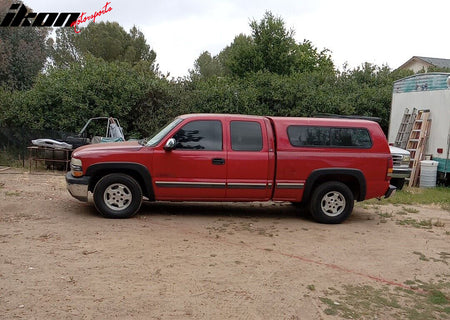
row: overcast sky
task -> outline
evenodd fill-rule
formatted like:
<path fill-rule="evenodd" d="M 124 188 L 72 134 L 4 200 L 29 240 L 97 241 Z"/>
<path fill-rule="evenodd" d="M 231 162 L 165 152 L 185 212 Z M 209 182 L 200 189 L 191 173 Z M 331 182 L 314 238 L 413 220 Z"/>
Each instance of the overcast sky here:
<path fill-rule="evenodd" d="M 449 24 L 450 0 L 379 0 L 375 1 L 353 0 L 167 0 L 160 1 L 153 0 L 108 0 L 113 10 L 95 21 L 116 21 L 128 31 L 135 24 L 144 34 L 148 43 L 157 54 L 157 61 L 161 71 L 175 77 L 187 75 L 189 69 L 193 68 L 194 61 L 205 50 L 214 55 L 230 44 L 238 33 L 250 34 L 249 22 L 254 19 L 259 21 L 267 10 L 280 17 L 285 21 L 287 27 L 294 29 L 297 42 L 308 39 L 319 49 L 329 49 L 335 65 L 340 68 L 345 62 L 351 67 L 355 67 L 365 62 L 370 62 L 379 65 L 386 64 L 395 69 L 413 56 L 423 56 L 439 58 L 450 58 Z M 85 12 L 89 14 L 98 11 L 106 4 L 106 0 L 84 0 L 72 1 L 50 0 L 25 0 L 24 2 L 36 12 Z"/>

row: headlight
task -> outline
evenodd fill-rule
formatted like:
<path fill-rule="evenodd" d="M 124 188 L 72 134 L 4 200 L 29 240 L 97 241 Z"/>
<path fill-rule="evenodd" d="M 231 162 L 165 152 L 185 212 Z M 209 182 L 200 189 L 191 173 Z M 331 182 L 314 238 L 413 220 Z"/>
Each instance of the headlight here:
<path fill-rule="evenodd" d="M 74 158 L 72 157 L 70 164 L 71 170 L 72 175 L 75 177 L 81 177 L 83 174 L 82 166 L 82 162 L 80 159 Z"/>
<path fill-rule="evenodd" d="M 404 156 L 403 156 L 402 160 L 402 164 L 409 165 L 410 161 L 410 156 L 406 155 Z"/>

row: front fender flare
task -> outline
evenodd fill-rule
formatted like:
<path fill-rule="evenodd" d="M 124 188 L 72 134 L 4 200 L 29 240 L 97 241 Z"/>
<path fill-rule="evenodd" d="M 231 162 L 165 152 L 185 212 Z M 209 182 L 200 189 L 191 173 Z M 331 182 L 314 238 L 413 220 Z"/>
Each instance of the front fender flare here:
<path fill-rule="evenodd" d="M 89 190 L 92 191 L 94 187 L 96 182 L 103 176 L 110 173 L 122 173 L 127 174 L 131 176 L 136 179 L 141 186 L 143 190 L 143 194 L 151 200 L 154 200 L 154 195 L 151 175 L 147 167 L 142 164 L 138 163 L 130 162 L 104 162 L 94 164 L 88 167 L 85 175 L 92 177 L 90 187 L 89 185 Z"/>

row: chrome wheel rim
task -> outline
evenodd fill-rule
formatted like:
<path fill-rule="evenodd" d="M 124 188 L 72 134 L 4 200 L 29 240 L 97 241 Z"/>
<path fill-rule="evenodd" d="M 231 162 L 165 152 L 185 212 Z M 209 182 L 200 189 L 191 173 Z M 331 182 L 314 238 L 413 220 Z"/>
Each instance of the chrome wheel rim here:
<path fill-rule="evenodd" d="M 321 208 L 324 214 L 328 216 L 333 217 L 337 216 L 343 213 L 344 210 L 346 205 L 346 201 L 344 196 L 339 192 L 335 191 L 330 191 L 324 195 L 321 201 Z"/>
<path fill-rule="evenodd" d="M 116 211 L 123 210 L 127 208 L 131 205 L 132 199 L 132 195 L 130 189 L 126 185 L 119 183 L 115 183 L 108 186 L 105 191 L 103 196 L 104 202 L 109 209 Z"/>

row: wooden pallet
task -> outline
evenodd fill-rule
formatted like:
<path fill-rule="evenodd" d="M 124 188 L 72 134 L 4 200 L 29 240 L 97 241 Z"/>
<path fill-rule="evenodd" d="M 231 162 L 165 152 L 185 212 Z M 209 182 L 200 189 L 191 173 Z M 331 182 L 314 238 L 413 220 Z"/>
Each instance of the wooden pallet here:
<path fill-rule="evenodd" d="M 410 134 L 406 147 L 407 150 L 410 151 L 411 157 L 411 166 L 412 170 L 409 182 L 409 186 L 417 186 L 420 172 L 420 161 L 423 160 L 424 152 L 427 140 L 428 139 L 431 125 L 430 112 L 429 110 L 420 110 L 416 116 Z"/>

